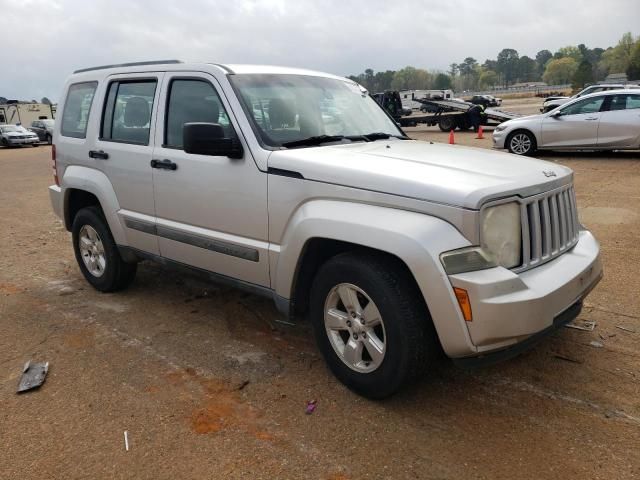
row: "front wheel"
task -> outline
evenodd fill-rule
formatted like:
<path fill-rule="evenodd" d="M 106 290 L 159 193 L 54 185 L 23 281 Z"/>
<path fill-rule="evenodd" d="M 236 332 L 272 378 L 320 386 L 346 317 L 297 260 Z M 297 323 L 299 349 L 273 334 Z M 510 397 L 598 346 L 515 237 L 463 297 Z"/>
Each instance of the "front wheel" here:
<path fill-rule="evenodd" d="M 73 222 L 72 231 L 73 244 L 77 262 L 86 280 L 96 289 L 103 292 L 110 292 L 120 290 L 129 285 L 135 277 L 138 264 L 124 262 L 121 257 L 102 211 L 97 207 L 88 207 L 80 210 L 76 215 Z"/>
<path fill-rule="evenodd" d="M 53 144 L 52 143 L 52 137 L 51 135 L 47 135 L 46 138 L 46 143 L 49 145 Z"/>
<path fill-rule="evenodd" d="M 383 398 L 391 395 L 422 372 L 428 360 L 436 351 L 436 335 L 421 294 L 407 269 L 397 260 L 383 256 L 359 253 L 344 253 L 331 259 L 321 267 L 314 281 L 311 296 L 311 318 L 317 344 L 329 367 L 338 379 L 355 392 L 369 398 Z"/>
<path fill-rule="evenodd" d="M 536 141 L 534 136 L 530 132 L 524 131 L 516 131 L 510 135 L 507 141 L 507 147 L 510 153 L 518 155 L 532 155 L 536 149 Z"/>

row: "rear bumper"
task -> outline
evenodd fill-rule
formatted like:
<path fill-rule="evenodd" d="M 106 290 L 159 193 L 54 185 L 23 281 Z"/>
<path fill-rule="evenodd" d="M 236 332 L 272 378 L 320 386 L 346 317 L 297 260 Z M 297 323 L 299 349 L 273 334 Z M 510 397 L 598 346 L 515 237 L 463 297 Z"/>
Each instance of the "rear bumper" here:
<path fill-rule="evenodd" d="M 52 185 L 48 187 L 49 193 L 50 201 L 55 214 L 64 221 L 63 204 L 63 198 L 62 189 L 56 185 Z"/>
<path fill-rule="evenodd" d="M 475 356 L 509 348 L 526 341 L 531 342 L 530 338 L 554 329 L 564 319 L 563 315 L 586 297 L 602 277 L 602 266 L 597 242 L 590 232 L 581 230 L 578 242 L 574 248 L 546 264 L 518 274 L 501 267 L 449 276 L 452 285 L 467 290 L 470 299 L 473 318 L 467 325 L 472 342 L 478 348 Z"/>

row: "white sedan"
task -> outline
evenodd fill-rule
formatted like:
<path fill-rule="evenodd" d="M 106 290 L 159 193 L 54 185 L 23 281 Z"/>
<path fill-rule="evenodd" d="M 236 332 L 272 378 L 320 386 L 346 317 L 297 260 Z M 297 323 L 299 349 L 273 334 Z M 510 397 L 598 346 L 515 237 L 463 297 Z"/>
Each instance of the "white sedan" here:
<path fill-rule="evenodd" d="M 0 125 L 0 144 L 6 147 L 10 146 L 27 145 L 38 145 L 39 141 L 38 135 L 31 131 L 19 125 Z"/>
<path fill-rule="evenodd" d="M 595 93 L 577 98 L 547 113 L 513 119 L 503 123 L 496 127 L 493 133 L 493 148 L 507 149 L 512 153 L 520 155 L 531 155 L 537 150 L 605 150 L 640 149 L 640 90 L 621 89 Z"/>

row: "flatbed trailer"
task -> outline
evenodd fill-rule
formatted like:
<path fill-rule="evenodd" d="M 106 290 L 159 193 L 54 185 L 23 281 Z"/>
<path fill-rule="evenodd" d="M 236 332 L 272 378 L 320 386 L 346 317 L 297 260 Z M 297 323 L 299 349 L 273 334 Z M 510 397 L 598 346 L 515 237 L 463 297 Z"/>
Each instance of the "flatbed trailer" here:
<path fill-rule="evenodd" d="M 431 126 L 437 124 L 442 131 L 449 131 L 457 128 L 464 130 L 471 128 L 472 124 L 470 119 L 469 110 L 477 105 L 471 104 L 473 103 L 451 100 L 440 100 L 416 99 L 416 101 L 426 106 L 432 114 L 427 116 L 432 120 Z M 483 112 L 481 124 L 487 126 L 496 126 L 502 122 L 521 116 L 517 114 L 493 108 L 487 108 Z M 417 122 L 420 123 L 428 123 L 426 122 Z M 410 119 L 410 116 L 405 118 Z"/>
<path fill-rule="evenodd" d="M 428 126 L 440 125 L 442 123 L 456 123 L 459 116 L 464 116 L 464 112 L 434 112 L 434 113 L 404 116 L 397 119 L 402 127 L 414 127 L 420 124 L 424 124 Z"/>

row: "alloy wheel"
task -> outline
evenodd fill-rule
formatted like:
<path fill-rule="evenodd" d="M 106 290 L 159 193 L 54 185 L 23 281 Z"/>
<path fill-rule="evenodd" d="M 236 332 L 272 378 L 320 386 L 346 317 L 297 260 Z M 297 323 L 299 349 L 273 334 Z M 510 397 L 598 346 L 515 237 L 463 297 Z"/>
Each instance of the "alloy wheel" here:
<path fill-rule="evenodd" d="M 347 283 L 342 283 L 335 286 L 329 293 L 325 301 L 324 316 L 325 329 L 331 345 L 337 355 L 343 363 L 353 370 L 360 373 L 369 373 L 377 369 L 383 362 L 386 351 L 386 334 L 382 317 L 376 305 L 366 292 L 355 285 Z"/>
<path fill-rule="evenodd" d="M 519 155 L 523 155 L 529 152 L 532 146 L 531 140 L 527 134 L 523 133 L 518 133 L 513 136 L 510 141 L 510 147 L 513 153 L 515 153 Z"/>
<path fill-rule="evenodd" d="M 83 225 L 79 232 L 78 243 L 82 259 L 87 270 L 95 277 L 101 277 L 104 273 L 106 266 L 106 256 L 102 240 L 96 230 L 89 225 Z"/>

